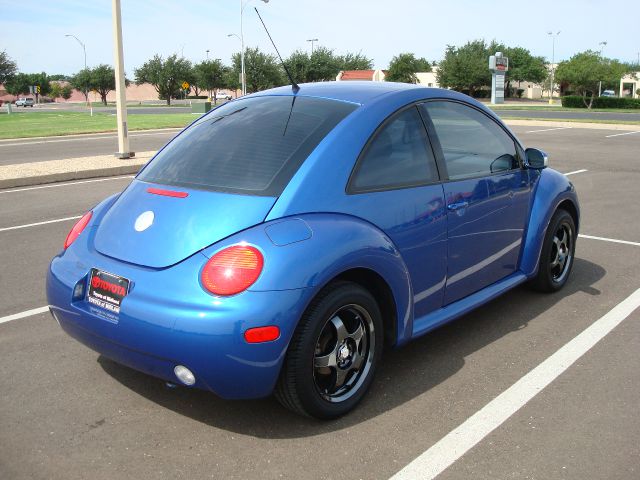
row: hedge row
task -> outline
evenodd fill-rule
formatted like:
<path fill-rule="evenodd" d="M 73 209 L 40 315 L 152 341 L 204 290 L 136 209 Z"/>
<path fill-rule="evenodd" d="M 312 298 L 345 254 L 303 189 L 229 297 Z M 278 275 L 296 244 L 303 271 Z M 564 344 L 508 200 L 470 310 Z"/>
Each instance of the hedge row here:
<path fill-rule="evenodd" d="M 631 109 L 640 109 L 640 99 L 613 97 L 596 97 L 593 101 L 592 108 Z M 587 108 L 581 96 L 575 96 L 564 96 L 561 98 L 563 107 L 574 108 Z"/>

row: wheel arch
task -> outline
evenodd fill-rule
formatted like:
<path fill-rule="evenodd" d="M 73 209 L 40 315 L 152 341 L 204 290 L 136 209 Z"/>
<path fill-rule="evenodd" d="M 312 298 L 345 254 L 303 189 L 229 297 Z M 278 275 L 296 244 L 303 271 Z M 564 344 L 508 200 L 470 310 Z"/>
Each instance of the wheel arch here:
<path fill-rule="evenodd" d="M 539 260 L 547 228 L 552 217 L 559 208 L 565 209 L 572 217 L 578 230 L 580 215 L 580 209 L 575 187 L 564 175 L 552 169 L 545 169 L 540 174 L 535 187 L 525 239 L 520 266 L 520 270 L 531 279 L 537 272 Z"/>

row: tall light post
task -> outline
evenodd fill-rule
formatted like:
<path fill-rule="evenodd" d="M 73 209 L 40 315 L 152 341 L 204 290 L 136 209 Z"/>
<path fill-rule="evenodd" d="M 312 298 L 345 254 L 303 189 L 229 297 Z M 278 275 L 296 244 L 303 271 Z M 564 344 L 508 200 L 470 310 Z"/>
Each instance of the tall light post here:
<path fill-rule="evenodd" d="M 135 153 L 130 151 L 127 122 L 126 97 L 126 90 L 124 69 L 123 52 L 120 0 L 112 0 L 112 15 L 114 48 L 116 96 L 117 129 L 118 133 L 118 152 L 114 154 L 117 158 L 124 159 L 133 157 Z"/>
<path fill-rule="evenodd" d="M 65 37 L 69 37 L 73 38 L 80 44 L 83 49 L 84 55 L 84 66 L 85 74 L 87 69 L 87 64 L 86 49 L 85 45 L 79 38 L 74 35 L 70 34 L 65 34 Z M 85 90 L 84 92 L 86 101 L 88 104 L 88 89 L 86 84 L 85 86 Z"/>
<path fill-rule="evenodd" d="M 555 33 L 549 30 L 548 35 L 552 37 L 552 52 L 551 75 L 551 82 L 550 89 L 549 104 L 553 104 L 553 95 L 555 83 L 555 77 L 554 79 L 555 71 L 555 38 L 562 32 L 558 31 Z"/>
<path fill-rule="evenodd" d="M 314 49 L 314 43 L 318 41 L 318 39 L 316 38 L 312 39 L 308 39 L 305 41 L 310 42 L 311 42 L 311 55 L 313 55 Z"/>
<path fill-rule="evenodd" d="M 246 85 L 245 62 L 245 52 L 243 30 L 243 14 L 245 7 L 253 0 L 249 0 L 243 1 L 244 0 L 239 0 L 240 4 L 240 30 L 241 52 L 241 73 L 242 95 L 246 95 Z M 266 4 L 270 0 L 260 0 Z"/>
<path fill-rule="evenodd" d="M 607 41 L 601 41 L 603 42 L 599 42 L 599 48 L 600 46 L 599 54 L 602 59 L 602 55 L 604 47 L 607 45 Z M 602 88 L 602 81 L 599 81 L 599 88 L 598 97 L 602 96 L 601 95 Z"/>
<path fill-rule="evenodd" d="M 210 50 L 208 48 L 206 51 L 206 58 L 208 62 L 209 59 L 209 54 Z"/>
<path fill-rule="evenodd" d="M 238 34 L 232 33 L 230 34 L 228 34 L 227 37 L 235 37 L 239 39 L 237 40 L 240 40 L 242 45 L 242 40 L 240 36 Z M 243 78 L 243 74 L 241 73 L 240 75 L 241 91 L 242 93 Z M 243 61 L 243 57 L 241 53 L 241 68 L 244 66 Z M 237 89 L 235 89 L 236 91 L 237 93 Z M 236 96 L 237 98 L 237 94 L 236 92 Z"/>

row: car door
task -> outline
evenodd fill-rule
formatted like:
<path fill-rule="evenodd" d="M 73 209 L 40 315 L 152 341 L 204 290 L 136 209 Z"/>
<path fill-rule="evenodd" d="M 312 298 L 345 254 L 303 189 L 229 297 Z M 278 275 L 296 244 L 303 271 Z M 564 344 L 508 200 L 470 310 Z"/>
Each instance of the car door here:
<path fill-rule="evenodd" d="M 441 307 L 446 276 L 447 241 L 446 236 L 446 214 L 443 191 L 434 154 L 429 144 L 426 129 L 417 107 L 413 105 L 392 115 L 375 132 L 363 150 L 352 173 L 347 189 L 349 196 L 349 213 L 368 221 L 384 231 L 394 243 L 400 252 L 408 271 L 413 289 L 414 315 L 420 317 Z"/>
<path fill-rule="evenodd" d="M 422 107 L 436 153 L 447 180 L 443 185 L 447 210 L 448 251 L 447 256 L 447 278 L 443 303 L 446 305 L 465 297 L 515 272 L 517 268 L 524 232 L 530 197 L 530 183 L 528 170 L 522 168 L 522 149 L 508 132 L 492 118 L 480 110 L 461 102 L 440 100 L 423 103 Z"/>

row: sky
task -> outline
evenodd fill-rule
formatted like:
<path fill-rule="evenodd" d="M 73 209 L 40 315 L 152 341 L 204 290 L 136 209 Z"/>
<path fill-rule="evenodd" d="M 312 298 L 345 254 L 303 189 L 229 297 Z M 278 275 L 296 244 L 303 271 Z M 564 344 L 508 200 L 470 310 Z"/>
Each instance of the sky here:
<path fill-rule="evenodd" d="M 208 49 L 210 58 L 218 58 L 229 65 L 231 55 L 240 50 L 240 40 L 227 34 L 240 34 L 240 5 L 247 3 L 243 15 L 245 44 L 270 53 L 274 52 L 253 8 L 258 7 L 283 57 L 298 49 L 310 51 L 311 46 L 307 39 L 318 38 L 317 44 L 332 49 L 337 53 L 360 52 L 373 60 L 375 68 L 386 69 L 393 56 L 403 52 L 410 52 L 431 62 L 441 60 L 447 45 L 459 46 L 473 39 L 496 40 L 510 46 L 521 46 L 550 61 L 552 56 L 552 39 L 547 32 L 560 32 L 555 43 L 555 61 L 566 60 L 579 51 L 603 49 L 603 55 L 625 61 L 637 61 L 640 48 L 637 34 L 640 2 L 606 4 L 601 1 L 541 0 L 533 2 L 501 1 L 335 0 L 271 0 L 266 4 L 261 0 L 121 0 L 122 8 L 125 71 L 131 79 L 134 70 L 155 54 L 166 56 L 176 53 L 196 63 L 206 59 Z M 83 47 L 65 34 L 75 35 L 85 44 L 89 68 L 102 63 L 113 64 L 111 0 L 20 0 L 0 0 L 0 48 L 16 61 L 21 72 L 31 73 L 44 71 L 50 74 L 72 74 L 84 67 Z"/>

